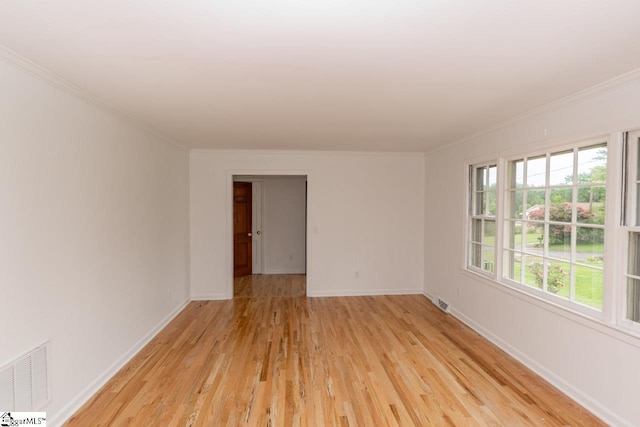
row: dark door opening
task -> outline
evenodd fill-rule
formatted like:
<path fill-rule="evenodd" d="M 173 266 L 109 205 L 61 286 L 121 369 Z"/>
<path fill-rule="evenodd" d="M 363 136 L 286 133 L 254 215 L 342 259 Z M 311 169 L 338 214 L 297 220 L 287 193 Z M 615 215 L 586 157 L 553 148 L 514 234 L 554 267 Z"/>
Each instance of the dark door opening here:
<path fill-rule="evenodd" d="M 233 182 L 233 223 L 234 245 L 234 277 L 240 277 L 252 274 L 252 194 L 252 184 L 245 182 Z"/>

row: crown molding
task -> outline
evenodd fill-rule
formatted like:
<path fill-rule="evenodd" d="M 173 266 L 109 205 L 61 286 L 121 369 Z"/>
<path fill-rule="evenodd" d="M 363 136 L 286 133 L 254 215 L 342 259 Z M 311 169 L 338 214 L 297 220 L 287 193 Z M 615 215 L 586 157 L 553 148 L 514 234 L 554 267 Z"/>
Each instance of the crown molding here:
<path fill-rule="evenodd" d="M 107 103 L 98 97 L 66 80 L 27 58 L 0 44 L 0 61 L 5 63 L 35 78 L 64 93 L 115 116 L 133 126 L 143 130 L 166 143 L 186 151 L 190 151 L 183 145 L 179 144 L 165 136 L 158 131 L 142 123 L 126 113 Z"/>
<path fill-rule="evenodd" d="M 631 84 L 640 83 L 640 68 L 631 71 L 607 80 L 551 102 L 535 108 L 491 127 L 462 138 L 446 143 L 437 146 L 430 150 L 425 151 L 425 154 L 431 154 L 475 139 L 515 125 L 526 120 L 563 107 L 581 102 L 595 97 L 613 89 L 619 88 Z"/>
<path fill-rule="evenodd" d="M 245 155 L 249 154 L 256 155 L 271 155 L 294 156 L 311 156 L 315 157 L 322 156 L 352 156 L 389 157 L 424 158 L 425 152 L 417 152 L 413 151 L 409 152 L 397 151 L 359 151 L 347 150 L 343 151 L 337 150 L 296 150 L 242 149 L 208 148 L 193 148 L 189 150 L 195 154 L 205 154 L 236 155 Z"/>
<path fill-rule="evenodd" d="M 104 109 L 113 110 L 113 108 L 88 92 L 60 77 L 34 62 L 24 57 L 4 46 L 0 44 L 0 60 L 68 94 L 99 107 Z"/>

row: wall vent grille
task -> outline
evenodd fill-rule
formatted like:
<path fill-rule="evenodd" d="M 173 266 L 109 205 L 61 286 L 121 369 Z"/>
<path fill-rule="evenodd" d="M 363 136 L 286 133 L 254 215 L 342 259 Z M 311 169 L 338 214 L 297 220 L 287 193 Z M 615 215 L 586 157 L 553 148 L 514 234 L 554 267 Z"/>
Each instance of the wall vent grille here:
<path fill-rule="evenodd" d="M 50 343 L 47 342 L 27 354 L 0 368 L 0 411 L 37 411 L 43 408 L 50 400 L 50 383 L 48 371 L 50 352 Z"/>
<path fill-rule="evenodd" d="M 443 312 L 448 313 L 450 312 L 450 304 L 438 297 L 434 297 L 431 302 L 443 311 Z"/>

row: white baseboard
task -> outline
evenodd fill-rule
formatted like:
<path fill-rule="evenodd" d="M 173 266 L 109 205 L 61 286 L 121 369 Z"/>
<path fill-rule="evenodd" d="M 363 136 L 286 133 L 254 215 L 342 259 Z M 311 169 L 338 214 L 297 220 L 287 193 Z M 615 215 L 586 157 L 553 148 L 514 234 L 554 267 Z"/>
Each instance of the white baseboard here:
<path fill-rule="evenodd" d="M 52 416 L 48 416 L 48 424 L 54 427 L 62 425 L 72 416 L 120 370 L 136 355 L 169 323 L 186 307 L 190 300 L 186 299 L 135 344 L 121 357 L 109 367 L 73 399 L 58 412 Z"/>
<path fill-rule="evenodd" d="M 335 291 L 331 290 L 325 291 L 311 291 L 308 289 L 306 294 L 310 297 L 327 297 L 350 296 L 370 296 L 393 295 L 410 295 L 421 294 L 423 290 L 417 289 L 376 289 L 354 290 L 343 290 Z"/>
<path fill-rule="evenodd" d="M 537 362 L 518 350 L 477 323 L 452 307 L 451 314 L 472 329 L 494 344 L 551 384 L 565 394 L 598 417 L 607 424 L 618 426 L 627 426 L 632 427 L 634 424 L 627 420 L 625 420 L 607 408 L 601 405 L 597 400 L 592 398 Z M 424 295 L 431 299 L 425 291 Z"/>

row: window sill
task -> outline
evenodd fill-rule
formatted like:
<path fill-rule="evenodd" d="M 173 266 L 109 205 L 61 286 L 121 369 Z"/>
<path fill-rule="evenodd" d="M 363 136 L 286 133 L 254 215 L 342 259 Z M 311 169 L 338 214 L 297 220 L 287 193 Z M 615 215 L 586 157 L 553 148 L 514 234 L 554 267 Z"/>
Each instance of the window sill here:
<path fill-rule="evenodd" d="M 466 268 L 462 268 L 463 274 L 478 281 L 483 284 L 491 287 L 509 295 L 532 304 L 538 307 L 589 328 L 636 347 L 640 348 L 640 331 L 636 331 L 632 329 L 608 323 L 603 320 L 595 318 L 540 297 L 514 287 L 483 274 Z"/>

